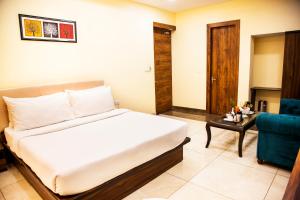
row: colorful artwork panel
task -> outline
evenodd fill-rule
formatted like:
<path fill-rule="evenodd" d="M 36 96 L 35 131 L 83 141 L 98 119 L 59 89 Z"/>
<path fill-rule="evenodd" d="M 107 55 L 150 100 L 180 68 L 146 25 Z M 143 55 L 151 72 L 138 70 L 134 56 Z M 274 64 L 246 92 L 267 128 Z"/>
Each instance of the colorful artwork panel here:
<path fill-rule="evenodd" d="M 37 37 L 42 37 L 42 25 L 40 20 L 36 20 L 24 19 L 24 24 L 25 34 L 26 36 Z"/>
<path fill-rule="evenodd" d="M 60 38 L 62 38 L 73 39 L 74 37 L 74 26 L 71 24 L 60 23 Z"/>
<path fill-rule="evenodd" d="M 57 23 L 49 22 L 43 22 L 43 27 L 44 37 L 57 38 L 58 38 L 59 34 L 58 28 L 58 24 Z"/>
<path fill-rule="evenodd" d="M 76 22 L 74 21 L 42 17 L 29 15 L 19 14 L 19 20 L 20 28 L 21 40 L 31 40 L 48 41 L 67 42 L 71 42 L 76 43 L 77 41 Z"/>

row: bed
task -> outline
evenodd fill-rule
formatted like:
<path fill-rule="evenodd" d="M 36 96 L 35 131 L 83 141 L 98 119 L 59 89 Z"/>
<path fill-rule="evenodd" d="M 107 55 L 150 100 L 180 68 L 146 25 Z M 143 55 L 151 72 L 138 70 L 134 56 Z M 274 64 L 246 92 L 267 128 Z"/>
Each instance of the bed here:
<path fill-rule="evenodd" d="M 18 131 L 8 127 L 8 119 L 7 112 L 4 102 L 0 99 L 0 128 L 2 141 L 18 168 L 24 176 L 44 199 L 121 199 L 150 181 L 173 166 L 182 161 L 183 157 L 183 147 L 190 139 L 186 137 L 186 123 L 175 120 L 124 109 L 116 109 L 103 113 L 71 120 L 43 127 L 28 130 Z M 103 85 L 103 81 L 88 82 L 56 85 L 0 91 L 0 96 L 21 97 L 29 97 L 49 94 L 67 89 L 83 89 Z"/>

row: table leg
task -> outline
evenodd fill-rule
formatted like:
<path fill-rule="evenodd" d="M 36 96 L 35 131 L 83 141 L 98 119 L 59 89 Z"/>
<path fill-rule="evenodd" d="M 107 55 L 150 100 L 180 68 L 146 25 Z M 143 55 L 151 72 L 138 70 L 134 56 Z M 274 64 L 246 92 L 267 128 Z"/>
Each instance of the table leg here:
<path fill-rule="evenodd" d="M 240 134 L 239 137 L 239 142 L 238 147 L 239 157 L 242 157 L 242 154 L 243 142 L 245 134 L 245 133 L 246 132 L 242 131 L 238 133 Z"/>
<path fill-rule="evenodd" d="M 207 124 L 206 124 L 207 138 L 206 148 L 208 148 L 211 140 L 211 130 L 209 125 Z"/>

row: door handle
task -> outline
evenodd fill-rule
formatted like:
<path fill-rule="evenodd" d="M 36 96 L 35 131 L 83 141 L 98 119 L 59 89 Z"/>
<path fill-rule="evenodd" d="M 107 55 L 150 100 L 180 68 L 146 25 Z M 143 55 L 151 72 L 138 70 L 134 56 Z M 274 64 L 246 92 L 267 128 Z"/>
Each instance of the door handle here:
<path fill-rule="evenodd" d="M 216 78 L 212 77 L 211 78 L 212 83 L 217 80 Z"/>

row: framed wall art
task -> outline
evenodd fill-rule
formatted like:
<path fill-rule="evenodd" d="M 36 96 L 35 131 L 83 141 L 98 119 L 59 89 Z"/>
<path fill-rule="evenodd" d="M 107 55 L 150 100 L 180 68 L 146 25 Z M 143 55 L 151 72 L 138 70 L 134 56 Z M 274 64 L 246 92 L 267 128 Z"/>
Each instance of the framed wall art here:
<path fill-rule="evenodd" d="M 76 43 L 77 39 L 76 22 L 74 21 L 42 17 L 29 15 L 19 14 L 20 32 L 22 40 L 31 40 L 46 41 L 67 42 L 71 42 Z"/>

